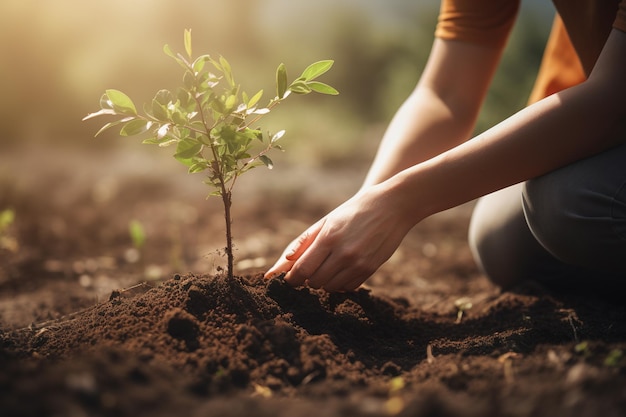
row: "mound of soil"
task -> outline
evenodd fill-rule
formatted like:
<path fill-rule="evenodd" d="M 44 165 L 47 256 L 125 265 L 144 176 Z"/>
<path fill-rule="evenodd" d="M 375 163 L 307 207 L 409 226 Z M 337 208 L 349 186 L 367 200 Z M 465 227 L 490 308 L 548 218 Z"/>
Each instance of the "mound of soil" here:
<path fill-rule="evenodd" d="M 114 291 L 109 300 L 66 318 L 2 334 L 2 368 L 0 403 L 5 416 L 66 415 L 171 416 L 183 409 L 187 415 L 323 415 L 502 416 L 534 415 L 619 416 L 626 402 L 623 368 L 596 363 L 610 341 L 622 341 L 626 330 L 624 310 L 604 309 L 605 321 L 588 323 L 585 316 L 599 314 L 583 302 L 573 309 L 546 294 L 503 294 L 482 304 L 480 313 L 464 319 L 457 314 L 429 313 L 411 306 L 409 300 L 375 295 L 365 288 L 353 293 L 332 294 L 307 288 L 292 288 L 279 278 L 265 280 L 259 275 L 229 279 L 222 276 L 178 276 L 142 293 Z M 577 353 L 577 340 L 593 340 L 587 351 Z M 595 359 L 584 356 L 593 351 Z"/>

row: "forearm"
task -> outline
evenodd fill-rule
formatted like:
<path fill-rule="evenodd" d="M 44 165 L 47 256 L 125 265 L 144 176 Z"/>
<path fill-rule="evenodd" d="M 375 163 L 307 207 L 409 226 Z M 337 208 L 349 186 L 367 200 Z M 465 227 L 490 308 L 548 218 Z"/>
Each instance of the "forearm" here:
<path fill-rule="evenodd" d="M 429 159 L 461 143 L 469 138 L 475 122 L 475 114 L 457 114 L 429 89 L 418 87 L 404 103 L 398 111 L 389 126 L 384 135 L 373 163 L 363 184 L 364 188 L 381 182 L 407 168 Z"/>
<path fill-rule="evenodd" d="M 427 216 L 463 203 L 502 188 L 546 173 L 565 165 L 607 149 L 624 141 L 624 134 L 615 134 L 624 118 L 624 105 L 617 94 L 608 94 L 606 86 L 600 88 L 590 81 L 543 100 L 525 109 L 491 129 L 473 139 L 413 167 L 406 169 L 386 182 L 389 189 L 397 191 L 399 209 L 407 216 L 415 216 L 416 222 Z"/>
<path fill-rule="evenodd" d="M 398 111 L 385 133 L 374 161 L 364 183 L 363 188 L 379 183 L 407 168 L 429 159 L 469 139 L 475 124 L 476 119 L 501 53 L 500 49 L 465 43 L 435 39 L 429 60 L 416 88 Z"/>

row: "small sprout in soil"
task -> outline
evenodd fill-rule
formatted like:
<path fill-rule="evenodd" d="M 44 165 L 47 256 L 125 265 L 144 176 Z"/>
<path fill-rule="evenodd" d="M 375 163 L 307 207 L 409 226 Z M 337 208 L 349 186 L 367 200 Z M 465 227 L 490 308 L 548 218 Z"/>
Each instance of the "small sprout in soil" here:
<path fill-rule="evenodd" d="M 397 376 L 392 378 L 389 382 L 388 389 L 388 397 L 384 404 L 384 408 L 387 415 L 395 415 L 400 413 L 405 407 L 405 402 L 401 396 L 401 392 L 405 389 L 406 385 L 404 378 L 400 376 Z"/>
<path fill-rule="evenodd" d="M 0 212 L 0 233 L 5 233 L 7 229 L 13 222 L 15 218 L 15 214 L 13 210 L 11 209 L 6 209 Z"/>
<path fill-rule="evenodd" d="M 430 344 L 428 344 L 426 349 L 426 353 L 427 363 L 430 363 L 428 364 L 434 363 L 435 359 L 435 358 L 432 352 L 432 345 Z"/>
<path fill-rule="evenodd" d="M 463 297 L 458 299 L 454 302 L 456 309 L 457 307 L 457 316 L 456 323 L 460 323 L 462 319 L 463 315 L 465 311 L 470 309 L 474 306 L 473 305 L 470 298 L 466 297 Z"/>
<path fill-rule="evenodd" d="M 129 234 L 133 245 L 137 250 L 141 250 L 144 246 L 146 240 L 146 236 L 144 228 L 142 224 L 137 220 L 131 220 L 129 223 Z"/>
<path fill-rule="evenodd" d="M 513 383 L 514 381 L 513 359 L 519 358 L 521 356 L 515 352 L 508 352 L 503 354 L 498 357 L 498 362 L 503 363 L 503 373 L 505 380 L 509 383 Z"/>
<path fill-rule="evenodd" d="M 191 30 L 184 30 L 184 54 L 173 52 L 167 44 L 163 51 L 183 69 L 182 87 L 173 92 L 163 89 L 158 91 L 150 103 L 144 106 L 144 114 L 140 113 L 131 98 L 119 90 L 107 89 L 100 100 L 100 110 L 86 116 L 83 121 L 99 116 L 119 116 L 117 120 L 105 124 L 95 136 L 112 127 L 121 127 L 120 136 L 133 136 L 148 132 L 152 135 L 142 142 L 163 147 L 175 145 L 174 158 L 187 167 L 189 173 L 206 173 L 204 183 L 213 188 L 211 194 L 220 197 L 223 203 L 226 233 L 227 276 L 233 278 L 233 251 L 231 227 L 232 190 L 239 176 L 253 168 L 262 165 L 272 169 L 273 163 L 267 154 L 274 149 L 282 150 L 278 143 L 286 131 L 282 130 L 275 133 L 263 132 L 256 124 L 265 115 L 292 94 L 301 95 L 313 92 L 330 95 L 338 94 L 337 89 L 316 80 L 330 69 L 334 62 L 330 60 L 318 61 L 308 66 L 297 79 L 289 84 L 285 64 L 280 64 L 276 71 L 276 96 L 263 106 L 259 104 L 263 95 L 263 89 L 249 95 L 236 83 L 230 63 L 223 57 L 215 59 L 206 54 L 194 57 L 192 53 Z M 252 151 L 256 143 L 261 150 Z"/>
<path fill-rule="evenodd" d="M 606 366 L 613 367 L 617 367 L 619 366 L 622 359 L 624 357 L 623 352 L 621 349 L 614 349 L 609 352 L 609 353 L 607 357 L 605 358 L 604 363 Z"/>
<path fill-rule="evenodd" d="M 17 240 L 13 237 L 9 235 L 9 228 L 13 223 L 15 219 L 15 212 L 11 209 L 5 209 L 0 212 L 0 249 L 2 249 L 15 253 L 19 250 L 19 246 Z"/>
<path fill-rule="evenodd" d="M 145 231 L 142 224 L 137 220 L 130 220 L 128 227 L 129 236 L 131 240 L 133 247 L 127 249 L 124 256 L 127 262 L 132 263 L 136 263 L 141 260 L 143 262 L 143 249 L 145 244 L 146 238 Z"/>
<path fill-rule="evenodd" d="M 254 385 L 253 383 L 254 391 L 251 396 L 256 396 L 264 398 L 270 398 L 274 395 L 269 387 L 260 385 L 255 383 Z"/>
<path fill-rule="evenodd" d="M 406 384 L 405 380 L 400 376 L 392 378 L 389 382 L 389 392 L 390 394 L 394 394 L 398 392 L 403 390 L 405 388 Z"/>
<path fill-rule="evenodd" d="M 575 345 L 574 349 L 576 353 L 585 357 L 590 355 L 591 354 L 591 350 L 587 341 L 583 341 Z"/>

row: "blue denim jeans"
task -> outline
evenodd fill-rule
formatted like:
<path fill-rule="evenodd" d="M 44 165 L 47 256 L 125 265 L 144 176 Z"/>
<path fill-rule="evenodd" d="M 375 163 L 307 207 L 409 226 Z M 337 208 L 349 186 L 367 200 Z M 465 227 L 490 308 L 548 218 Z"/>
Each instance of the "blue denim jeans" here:
<path fill-rule="evenodd" d="M 523 281 L 532 280 L 552 286 L 602 286 L 602 291 L 619 286 L 626 278 L 626 144 L 571 164 L 534 179 L 507 188 L 481 198 L 474 209 L 469 234 L 470 245 L 476 261 L 486 275 L 495 283 L 505 288 L 513 287 Z"/>

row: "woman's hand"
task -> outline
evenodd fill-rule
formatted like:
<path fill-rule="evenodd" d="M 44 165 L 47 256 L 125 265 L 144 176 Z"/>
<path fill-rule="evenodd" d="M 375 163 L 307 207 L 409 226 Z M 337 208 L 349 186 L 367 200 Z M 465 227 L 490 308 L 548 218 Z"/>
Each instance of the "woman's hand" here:
<path fill-rule="evenodd" d="M 281 273 L 286 273 L 285 280 L 293 286 L 307 285 L 313 288 L 323 288 L 328 291 L 351 291 L 356 289 L 392 255 L 408 232 L 417 221 L 402 209 L 402 205 L 380 186 L 371 186 L 360 192 L 314 224 L 289 245 L 274 266 L 267 271 L 266 278 Z"/>

